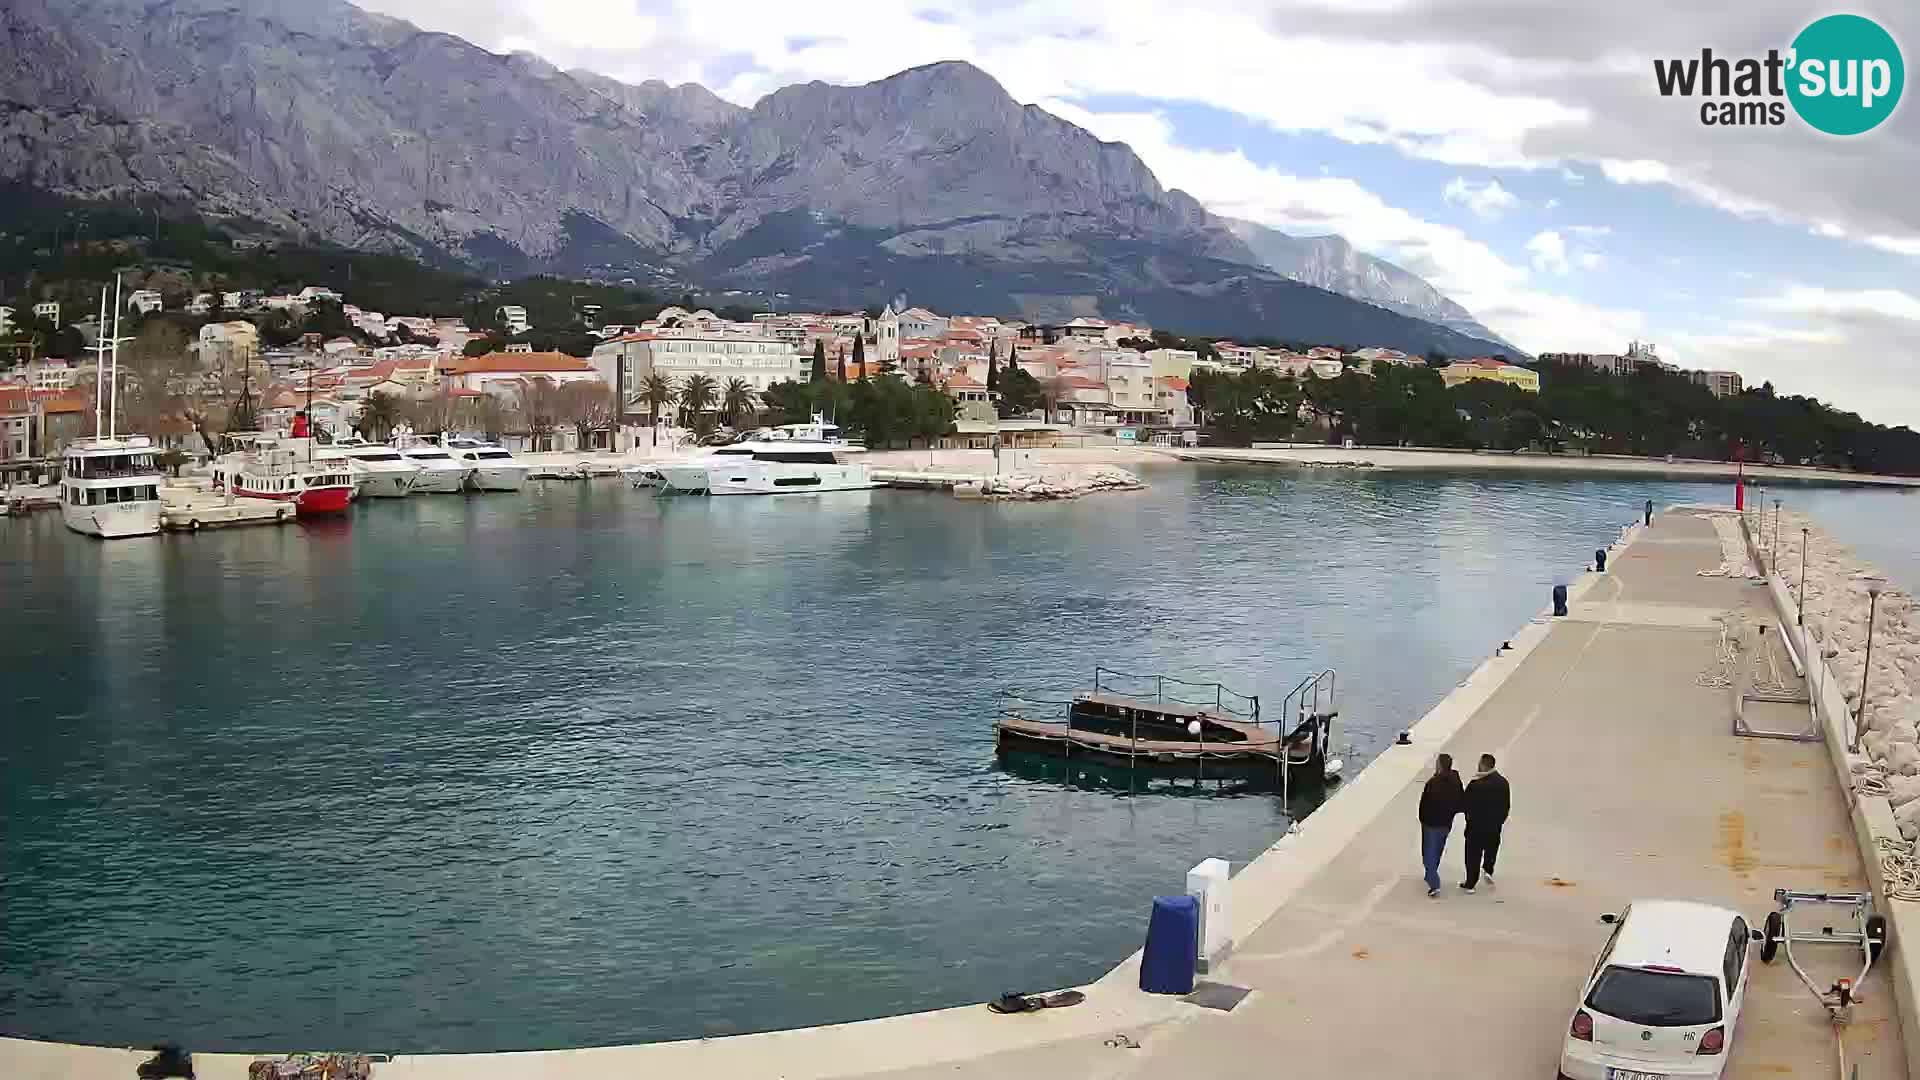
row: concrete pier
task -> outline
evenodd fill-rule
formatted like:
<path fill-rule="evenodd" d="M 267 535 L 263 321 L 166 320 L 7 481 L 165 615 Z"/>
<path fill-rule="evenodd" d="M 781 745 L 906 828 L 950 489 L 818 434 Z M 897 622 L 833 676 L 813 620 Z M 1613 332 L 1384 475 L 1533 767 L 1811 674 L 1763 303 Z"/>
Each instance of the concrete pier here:
<path fill-rule="evenodd" d="M 1573 579 L 1568 617 L 1536 616 L 1447 696 L 1310 818 L 1234 876 L 1228 920 L 1235 951 L 1206 978 L 1251 992 L 1229 1012 L 1138 992 L 1136 956 L 1087 987 L 1083 1006 L 1002 1017 L 978 1005 L 851 1024 L 712 1040 L 514 1054 L 403 1056 L 376 1066 L 377 1079 L 600 1078 L 611 1076 L 985 1078 L 1367 1076 L 1529 1079 L 1552 1076 L 1569 1016 L 1608 930 L 1597 919 L 1637 898 L 1695 899 L 1735 907 L 1758 925 L 1778 888 L 1864 890 L 1867 885 L 1848 805 L 1826 744 L 1741 738 L 1732 734 L 1730 692 L 1713 681 L 1724 613 L 1778 623 L 1766 583 L 1710 574 L 1723 562 L 1720 538 L 1706 518 L 1670 510 L 1611 550 L 1607 572 Z M 1415 806 L 1435 754 L 1446 750 L 1467 770 L 1480 752 L 1495 753 L 1514 790 L 1495 888 L 1460 894 L 1461 842 L 1457 828 L 1447 851 L 1443 896 L 1429 900 L 1420 879 Z M 1834 1038 L 1824 1010 L 1783 964 L 1761 965 L 1756 948 L 1749 959 L 1752 980 L 1729 1058 L 1728 1077 L 1832 1076 L 1836 1070 Z M 1864 1080 L 1910 1076 L 1890 975 L 1905 959 L 1897 941 L 1861 989 L 1865 997 L 1845 1035 L 1847 1056 Z M 130 1077 L 141 1052 L 0 1040 L 0 1075 L 27 1079 Z M 1800 954 L 1816 981 L 1855 974 L 1854 953 L 1816 946 Z M 196 1055 L 200 1077 L 243 1077 L 250 1055 Z M 1568 537 L 1569 563 L 1608 538 Z M 1169 867 L 1165 892 L 1180 893 L 1182 867 Z M 1785 713 L 1762 726 L 1790 728 Z"/>

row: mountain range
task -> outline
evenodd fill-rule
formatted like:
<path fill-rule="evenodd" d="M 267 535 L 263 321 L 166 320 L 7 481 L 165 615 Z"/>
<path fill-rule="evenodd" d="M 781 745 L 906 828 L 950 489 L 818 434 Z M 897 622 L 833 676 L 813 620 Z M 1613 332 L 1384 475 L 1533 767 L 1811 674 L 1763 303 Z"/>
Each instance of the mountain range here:
<path fill-rule="evenodd" d="M 858 87 L 811 83 L 783 88 L 745 109 L 695 85 L 627 84 L 585 71 L 564 72 L 528 54 L 502 55 L 334 0 L 8 0 L 0 9 L 0 180 L 98 200 L 164 197 L 338 245 L 456 259 L 504 277 L 532 271 L 632 277 L 784 298 L 782 303 L 857 306 L 901 296 L 930 307 L 1051 319 L 1085 315 L 1138 319 L 1179 331 L 1465 353 L 1513 350 L 1415 275 L 1356 251 L 1339 237 L 1298 238 L 1212 214 L 1183 191 L 1165 189 L 1132 150 L 1011 98 L 989 75 L 963 62 L 936 63 Z"/>

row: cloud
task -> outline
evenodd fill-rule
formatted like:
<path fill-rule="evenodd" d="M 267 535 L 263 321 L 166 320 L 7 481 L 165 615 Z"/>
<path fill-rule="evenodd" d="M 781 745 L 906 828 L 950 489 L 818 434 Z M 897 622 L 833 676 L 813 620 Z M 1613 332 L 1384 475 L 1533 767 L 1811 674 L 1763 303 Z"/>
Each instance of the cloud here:
<path fill-rule="evenodd" d="M 1505 188 L 1496 180 L 1490 180 L 1477 187 L 1462 177 L 1455 177 L 1443 190 L 1443 196 L 1447 202 L 1460 204 L 1484 220 L 1495 220 L 1508 210 L 1519 205 L 1519 199 Z"/>
<path fill-rule="evenodd" d="M 1154 113 L 1094 113 L 1065 102 L 1043 102 L 1042 106 L 1106 139 L 1127 141 L 1164 183 L 1182 188 L 1216 211 L 1298 235 L 1340 233 L 1362 250 L 1385 258 L 1424 278 L 1472 312 L 1482 322 L 1526 350 L 1618 351 L 1629 338 L 1645 333 L 1646 319 L 1639 311 L 1604 307 L 1538 288 L 1528 267 L 1514 264 L 1460 228 L 1433 222 L 1392 204 L 1354 179 L 1330 176 L 1303 177 L 1253 162 L 1239 151 L 1200 150 L 1178 144 L 1169 120 Z"/>
<path fill-rule="evenodd" d="M 1563 238 L 1558 232 L 1549 230 L 1537 233 L 1526 243 L 1526 250 L 1530 253 L 1531 264 L 1536 270 L 1565 276 L 1570 270 L 1567 252 Z"/>
<path fill-rule="evenodd" d="M 1567 231 L 1584 240 L 1594 240 L 1612 235 L 1613 230 L 1611 226 L 1603 225 L 1576 224 L 1565 227 Z"/>
<path fill-rule="evenodd" d="M 1874 248 L 1901 255 L 1920 258 L 1920 235 L 1908 236 L 1874 235 L 1866 238 L 1865 242 Z"/>
<path fill-rule="evenodd" d="M 1920 387 L 1901 360 L 1920 353 L 1920 296 L 1897 289 L 1839 290 L 1793 283 L 1773 293 L 1743 298 L 1739 306 L 1768 315 L 1768 322 L 1734 318 L 1713 331 L 1671 335 L 1674 358 L 1689 367 L 1738 370 L 1749 386 L 1771 381 L 1778 392 L 1813 396 L 1878 422 L 1920 427 Z"/>
<path fill-rule="evenodd" d="M 1573 256 L 1573 260 L 1582 270 L 1593 271 L 1601 269 L 1605 262 L 1605 257 L 1601 253 L 1590 251 L 1580 251 Z"/>

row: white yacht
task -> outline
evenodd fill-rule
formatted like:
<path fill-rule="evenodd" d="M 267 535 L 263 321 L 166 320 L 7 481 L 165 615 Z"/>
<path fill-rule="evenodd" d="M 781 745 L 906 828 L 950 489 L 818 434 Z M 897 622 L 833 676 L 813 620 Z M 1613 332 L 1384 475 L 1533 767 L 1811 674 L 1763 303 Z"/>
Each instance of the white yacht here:
<path fill-rule="evenodd" d="M 718 448 L 709 456 L 656 465 L 662 491 L 715 495 L 816 493 L 827 491 L 867 490 L 876 486 L 865 464 L 845 461 L 846 456 L 865 452 L 865 447 L 842 438 L 839 428 L 815 416 L 810 423 L 788 425 L 752 434 L 747 440 Z"/>
<path fill-rule="evenodd" d="M 410 494 L 423 471 L 423 463 L 408 460 L 399 450 L 385 445 L 369 443 L 356 435 L 334 440 L 331 447 L 345 458 L 355 482 L 356 494 L 361 497 L 401 497 Z"/>
<path fill-rule="evenodd" d="M 411 489 L 412 493 L 458 493 L 464 491 L 467 480 L 472 471 L 471 466 L 456 459 L 454 455 L 434 440 L 416 435 L 404 425 L 393 433 L 389 446 L 401 454 L 404 461 L 419 466 L 420 470 Z"/>
<path fill-rule="evenodd" d="M 523 489 L 530 466 L 515 459 L 511 452 L 499 446 L 468 438 L 447 439 L 444 445 L 457 461 L 472 468 L 466 482 L 469 489 L 482 492 L 497 491 L 517 492 Z"/>
<path fill-rule="evenodd" d="M 96 394 L 94 437 L 73 441 L 63 453 L 61 504 L 64 523 L 72 531 L 104 539 L 154 535 L 160 531 L 160 484 L 163 477 L 156 461 L 157 447 L 144 435 L 117 436 L 117 353 L 121 339 L 118 329 L 120 307 L 119 282 L 116 276 L 111 332 L 93 346 L 96 353 L 96 386 L 107 386 L 105 436 L 98 434 L 102 429 L 101 402 Z M 107 293 L 103 288 L 99 326 L 107 327 Z"/>

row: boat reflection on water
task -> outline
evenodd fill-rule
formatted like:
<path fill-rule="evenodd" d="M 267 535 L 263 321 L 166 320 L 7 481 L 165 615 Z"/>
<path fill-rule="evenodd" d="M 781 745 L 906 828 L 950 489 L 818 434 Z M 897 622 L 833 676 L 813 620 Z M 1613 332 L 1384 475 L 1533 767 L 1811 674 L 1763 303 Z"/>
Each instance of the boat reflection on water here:
<path fill-rule="evenodd" d="M 1208 775 L 1204 778 L 1099 763 L 1091 760 L 1072 760 L 1042 753 L 1010 751 L 997 754 L 996 767 L 1007 774 L 1025 780 L 1127 796 L 1132 795 L 1223 797 L 1257 796 L 1276 799 L 1280 792 L 1271 779 Z M 1286 808 L 1289 819 L 1299 820 L 1318 807 L 1338 786 L 1336 781 L 1291 793 Z"/>

